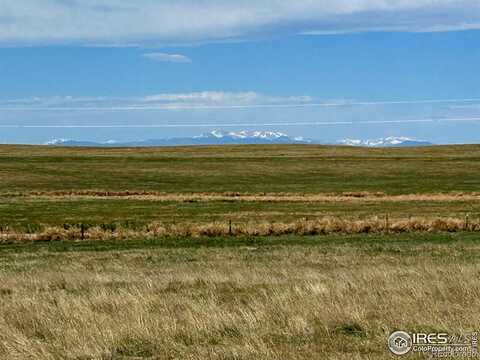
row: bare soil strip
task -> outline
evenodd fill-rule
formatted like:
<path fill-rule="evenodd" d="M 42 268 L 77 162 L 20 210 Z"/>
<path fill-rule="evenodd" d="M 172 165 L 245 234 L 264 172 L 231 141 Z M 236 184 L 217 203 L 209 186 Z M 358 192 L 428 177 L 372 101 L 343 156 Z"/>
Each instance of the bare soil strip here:
<path fill-rule="evenodd" d="M 10 193 L 0 194 L 0 197 L 17 197 L 59 200 L 64 199 L 78 200 L 87 199 L 125 199 L 164 202 L 202 202 L 225 201 L 252 202 L 369 202 L 373 201 L 398 202 L 414 201 L 431 202 L 466 201 L 480 201 L 480 193 L 464 193 L 460 192 L 450 193 L 411 194 L 397 195 L 390 195 L 380 192 L 356 192 L 336 194 L 332 193 L 303 194 L 295 193 L 236 193 L 232 192 L 224 193 L 170 193 L 154 192 L 132 191 L 117 192 L 107 191 L 87 190 L 85 191 L 64 191 L 42 192 Z"/>

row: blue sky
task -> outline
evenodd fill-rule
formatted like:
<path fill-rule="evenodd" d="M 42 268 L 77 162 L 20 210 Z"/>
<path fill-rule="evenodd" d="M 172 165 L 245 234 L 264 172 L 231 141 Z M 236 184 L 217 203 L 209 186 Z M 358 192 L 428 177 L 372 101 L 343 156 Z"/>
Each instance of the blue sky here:
<path fill-rule="evenodd" d="M 42 143 L 54 138 L 103 141 L 111 139 L 130 140 L 197 135 L 214 129 L 237 130 L 280 130 L 292 135 L 308 137 L 329 142 L 345 138 L 372 138 L 390 136 L 407 136 L 442 143 L 480 143 L 480 46 L 480 5 L 477 1 L 333 0 L 326 5 L 311 1 L 241 1 L 230 4 L 214 0 L 196 1 L 131 1 L 127 7 L 123 1 L 105 0 L 45 0 L 41 6 L 34 0 L 17 1 L 4 0 L 0 8 L 0 143 Z"/>

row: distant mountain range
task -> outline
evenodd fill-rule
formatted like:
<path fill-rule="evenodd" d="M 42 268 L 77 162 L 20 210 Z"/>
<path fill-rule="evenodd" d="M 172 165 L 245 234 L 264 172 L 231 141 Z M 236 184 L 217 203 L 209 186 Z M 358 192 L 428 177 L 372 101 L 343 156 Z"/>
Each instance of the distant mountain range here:
<path fill-rule="evenodd" d="M 350 146 L 371 147 L 405 147 L 426 146 L 430 146 L 434 144 L 426 141 L 414 139 L 406 137 L 387 137 L 385 138 L 371 139 L 367 140 L 351 139 L 340 140 L 337 144 Z"/>
<path fill-rule="evenodd" d="M 147 140 L 131 142 L 119 142 L 111 140 L 106 142 L 98 142 L 80 141 L 61 139 L 55 139 L 46 143 L 46 145 L 64 146 L 121 147 L 137 147 L 160 146 L 200 145 L 244 144 L 310 144 L 314 141 L 300 137 L 291 137 L 286 134 L 280 132 L 264 131 L 252 131 L 226 132 L 218 130 L 214 131 L 197 136 L 191 137 Z"/>
<path fill-rule="evenodd" d="M 405 137 L 391 137 L 369 140 L 346 139 L 333 143 L 327 143 L 301 137 L 292 137 L 282 132 L 270 131 L 250 131 L 228 132 L 217 130 L 214 131 L 197 136 L 191 137 L 161 139 L 157 139 L 129 142 L 120 142 L 112 140 L 101 142 L 81 141 L 62 139 L 55 139 L 47 142 L 45 145 L 58 146 L 83 147 L 142 147 L 165 146 L 214 145 L 239 144 L 313 144 L 336 145 L 371 147 L 404 147 L 423 146 L 434 145 L 426 141 L 418 140 Z"/>

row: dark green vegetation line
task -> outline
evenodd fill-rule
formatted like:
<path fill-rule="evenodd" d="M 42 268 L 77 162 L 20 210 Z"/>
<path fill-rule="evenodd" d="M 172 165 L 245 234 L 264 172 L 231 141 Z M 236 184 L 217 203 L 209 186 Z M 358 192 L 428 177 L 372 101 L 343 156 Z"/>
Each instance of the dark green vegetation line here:
<path fill-rule="evenodd" d="M 421 233 L 412 233 L 410 234 L 368 234 L 346 235 L 299 236 L 295 235 L 260 237 L 240 237 L 162 238 L 146 240 L 139 240 L 71 241 L 35 242 L 19 244 L 9 244 L 0 246 L 0 254 L 15 253 L 36 253 L 46 255 L 47 253 L 89 251 L 126 251 L 140 249 L 154 249 L 158 248 L 173 249 L 179 248 L 192 249 L 208 247 L 215 248 L 247 247 L 254 251 L 258 249 L 292 245 L 308 247 L 312 246 L 325 248 L 345 246 L 366 249 L 373 255 L 377 252 L 389 252 L 393 255 L 399 252 L 408 251 L 414 253 L 416 247 L 443 246 L 449 246 L 453 249 L 468 245 L 480 244 L 480 235 L 473 233 L 437 233 L 433 234 Z"/>

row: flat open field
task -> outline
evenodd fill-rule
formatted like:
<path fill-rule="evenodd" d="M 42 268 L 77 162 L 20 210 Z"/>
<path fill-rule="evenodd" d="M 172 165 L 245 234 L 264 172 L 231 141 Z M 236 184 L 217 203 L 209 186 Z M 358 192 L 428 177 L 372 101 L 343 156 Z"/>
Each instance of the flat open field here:
<path fill-rule="evenodd" d="M 362 149 L 346 147 L 306 146 L 245 146 L 127 149 L 91 149 L 15 146 L 0 146 L 0 226 L 25 229 L 29 226 L 85 223 L 94 225 L 127 222 L 133 227 L 155 222 L 189 222 L 202 223 L 216 221 L 246 222 L 250 220 L 285 221 L 328 216 L 358 218 L 389 215 L 398 218 L 421 217 L 451 217 L 463 219 L 468 214 L 477 221 L 480 216 L 480 195 L 467 196 L 480 190 L 480 146 L 462 146 L 392 149 Z M 319 199 L 318 194 L 336 195 L 366 193 L 372 196 Z M 463 196 L 437 196 L 459 192 L 467 194 Z M 127 191 L 137 195 L 127 197 Z M 265 200 L 264 193 L 272 195 Z M 295 195 L 305 196 L 298 200 Z"/>
<path fill-rule="evenodd" d="M 63 242 L 0 246 L 0 358 L 5 359 L 281 359 L 389 359 L 386 341 L 389 333 L 395 330 L 448 332 L 457 334 L 478 329 L 480 318 L 478 310 L 480 294 L 479 268 L 480 244 L 476 234 L 368 235 L 256 238 L 176 239 L 139 242 L 105 242 L 81 243 Z"/>
<path fill-rule="evenodd" d="M 336 359 L 388 359 L 387 337 L 393 330 L 460 333 L 479 330 L 480 266 L 480 146 L 464 146 L 394 149 L 366 149 L 313 146 L 242 146 L 142 149 L 74 149 L 0 145 L 0 359 Z M 85 240 L 78 238 L 84 225 Z M 181 233 L 191 226 L 194 232 Z"/>
<path fill-rule="evenodd" d="M 307 193 L 381 191 L 390 194 L 429 193 L 460 191 L 468 192 L 478 191 L 480 183 L 480 146 L 461 146 L 395 149 L 364 149 L 345 147 L 308 146 L 241 146 L 119 149 L 71 149 L 50 147 L 0 146 L 0 192 L 18 192 L 92 189 L 113 191 L 136 190 L 183 193 L 188 192 L 286 192 Z"/>

